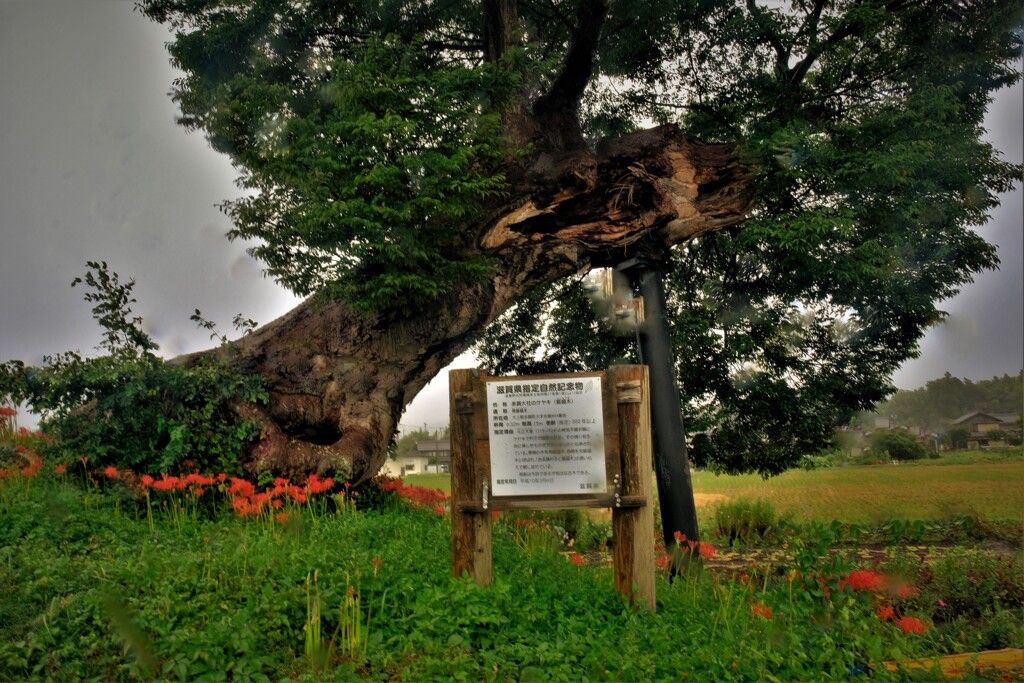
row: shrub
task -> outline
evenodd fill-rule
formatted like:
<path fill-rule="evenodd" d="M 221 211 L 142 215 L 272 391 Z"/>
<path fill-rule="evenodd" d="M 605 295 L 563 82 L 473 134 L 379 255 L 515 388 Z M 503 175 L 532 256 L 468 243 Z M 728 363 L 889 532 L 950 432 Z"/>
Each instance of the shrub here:
<path fill-rule="evenodd" d="M 927 450 L 912 436 L 904 432 L 888 430 L 881 430 L 872 435 L 872 446 L 868 455 L 878 457 L 884 453 L 888 453 L 888 458 L 899 460 L 917 460 L 927 457 Z"/>
<path fill-rule="evenodd" d="M 121 284 L 116 273 L 110 274 L 105 263 L 89 262 L 91 270 L 83 281 L 95 291 L 85 293 L 85 300 L 94 303 L 93 316 L 105 331 L 101 347 L 107 354 L 89 359 L 74 351 L 44 358 L 45 368 L 31 368 L 16 360 L 0 365 L 0 396 L 27 402 L 35 412 L 43 413 L 43 429 L 57 437 L 59 445 L 48 449 L 48 455 L 69 461 L 87 455 L 93 465 L 162 473 L 183 467 L 185 461 L 198 468 L 239 474 L 238 457 L 260 434 L 258 423 L 237 418 L 233 404 L 265 402 L 267 395 L 260 378 L 242 375 L 214 360 L 191 367 L 167 363 L 153 353 L 157 346 L 141 328 L 141 319 L 131 315 L 133 281 Z"/>
<path fill-rule="evenodd" d="M 961 449 L 966 448 L 970 435 L 970 431 L 963 427 L 954 427 L 949 429 L 945 435 L 945 441 L 952 449 Z"/>

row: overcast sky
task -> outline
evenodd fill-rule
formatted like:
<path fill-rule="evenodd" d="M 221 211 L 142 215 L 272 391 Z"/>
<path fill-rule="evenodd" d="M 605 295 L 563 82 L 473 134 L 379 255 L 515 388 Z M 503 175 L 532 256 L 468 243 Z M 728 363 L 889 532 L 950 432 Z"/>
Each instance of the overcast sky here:
<path fill-rule="evenodd" d="M 84 273 L 86 260 L 104 260 L 125 279 L 135 278 L 136 311 L 167 357 L 208 347 L 209 337 L 188 319 L 197 307 L 227 334 L 237 312 L 264 324 L 286 312 L 297 299 L 261 275 L 260 265 L 245 253 L 243 244 L 226 241 L 229 223 L 215 205 L 237 195 L 235 173 L 225 157 L 210 150 L 201 134 L 188 134 L 173 121 L 177 110 L 167 95 L 174 75 L 165 50 L 168 33 L 133 10 L 133 0 L 0 0 L 0 362 L 16 358 L 38 365 L 44 355 L 70 350 L 93 351 L 101 337 L 81 290 L 68 287 L 73 278 Z M 947 322 L 929 332 L 921 347 L 922 357 L 905 365 L 894 379 L 900 388 L 915 388 L 945 372 L 978 380 L 1019 371 L 1024 363 L 1023 194 L 1018 184 L 980 233 L 999 247 L 1002 269 L 981 274 L 958 296 L 940 306 L 951 314 Z M 1022 89 L 1002 93 L 988 123 L 993 142 L 1009 161 L 1022 162 Z M 436 427 L 447 422 L 447 384 L 444 376 L 430 385 L 407 411 L 405 425 Z"/>

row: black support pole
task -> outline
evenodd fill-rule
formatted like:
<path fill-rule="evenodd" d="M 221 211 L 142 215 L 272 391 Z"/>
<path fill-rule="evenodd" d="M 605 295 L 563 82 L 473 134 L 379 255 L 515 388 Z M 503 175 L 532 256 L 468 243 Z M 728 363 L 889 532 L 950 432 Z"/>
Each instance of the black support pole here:
<path fill-rule="evenodd" d="M 639 330 L 640 361 L 649 367 L 652 429 L 655 466 L 665 546 L 675 559 L 673 563 L 673 574 L 689 564 L 692 554 L 675 552 L 675 532 L 681 532 L 689 542 L 699 543 L 699 534 L 681 408 L 681 399 L 676 375 L 674 354 L 666 312 L 666 298 L 661 272 L 650 263 L 642 260 L 636 260 L 619 265 L 619 270 L 628 276 L 632 287 L 644 298 L 644 321 Z"/>

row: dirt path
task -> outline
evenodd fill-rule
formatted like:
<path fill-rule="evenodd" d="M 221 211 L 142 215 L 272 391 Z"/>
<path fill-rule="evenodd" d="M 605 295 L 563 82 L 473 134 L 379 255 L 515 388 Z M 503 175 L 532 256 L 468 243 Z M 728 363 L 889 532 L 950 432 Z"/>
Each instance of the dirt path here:
<path fill-rule="evenodd" d="M 772 567 L 792 566 L 794 560 L 786 548 L 779 547 L 730 550 L 726 548 L 716 548 L 715 557 L 705 562 L 706 568 L 732 572 L 744 572 L 756 567 L 763 570 Z M 884 544 L 869 544 L 857 547 L 837 547 L 829 549 L 831 554 L 845 553 L 859 566 L 866 567 L 881 564 L 891 557 L 896 546 L 888 546 Z M 941 556 L 943 552 L 953 548 L 965 546 L 961 543 L 909 544 L 901 547 L 903 551 L 917 556 L 923 561 L 931 561 Z M 1019 547 L 1003 540 L 987 540 L 973 547 L 999 555 L 1011 555 L 1019 551 Z"/>

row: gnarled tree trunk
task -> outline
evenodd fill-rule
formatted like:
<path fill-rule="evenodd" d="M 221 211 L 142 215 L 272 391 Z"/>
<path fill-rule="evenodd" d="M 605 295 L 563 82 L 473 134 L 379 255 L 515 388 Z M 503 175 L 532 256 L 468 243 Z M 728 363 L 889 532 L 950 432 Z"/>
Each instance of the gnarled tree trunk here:
<path fill-rule="evenodd" d="M 344 302 L 311 299 L 231 346 L 238 369 L 265 377 L 271 390 L 269 406 L 240 408 L 246 416 L 262 420 L 265 437 L 254 448 L 247 466 L 292 475 L 345 471 L 354 483 L 373 477 L 382 466 L 403 409 L 439 371 L 469 347 L 486 326 L 531 289 L 591 268 L 612 265 L 645 251 L 660 257 L 669 247 L 740 222 L 749 208 L 751 176 L 731 145 L 707 144 L 687 137 L 675 126 L 665 126 L 610 140 L 591 151 L 585 143 L 579 124 L 579 103 L 591 77 L 594 54 L 608 9 L 607 0 L 581 2 L 563 68 L 545 93 L 531 102 L 526 94 L 503 112 L 510 148 L 534 150 L 526 160 L 510 155 L 507 169 L 508 193 L 476 228 L 476 249 L 500 263 L 485 284 L 469 284 L 431 306 L 406 317 L 355 314 Z M 483 0 L 483 55 L 487 61 L 497 61 L 520 40 L 516 0 Z"/>
<path fill-rule="evenodd" d="M 739 222 L 748 208 L 750 176 L 731 145 L 710 145 L 688 138 L 673 126 L 663 126 L 608 142 L 595 151 L 542 152 L 516 171 L 511 200 L 494 209 L 493 218 L 478 228 L 478 249 L 501 263 L 485 285 L 473 284 L 408 317 L 367 316 L 352 312 L 344 302 L 310 298 L 289 313 L 236 342 L 226 352 L 239 370 L 264 376 L 271 390 L 269 405 L 240 407 L 246 417 L 260 419 L 264 426 L 264 438 L 254 447 L 247 467 L 254 471 L 265 469 L 292 476 L 343 471 L 355 482 L 374 476 L 383 464 L 403 409 L 438 372 L 469 347 L 486 326 L 533 288 L 594 267 L 612 265 L 641 252 L 658 251 Z"/>

